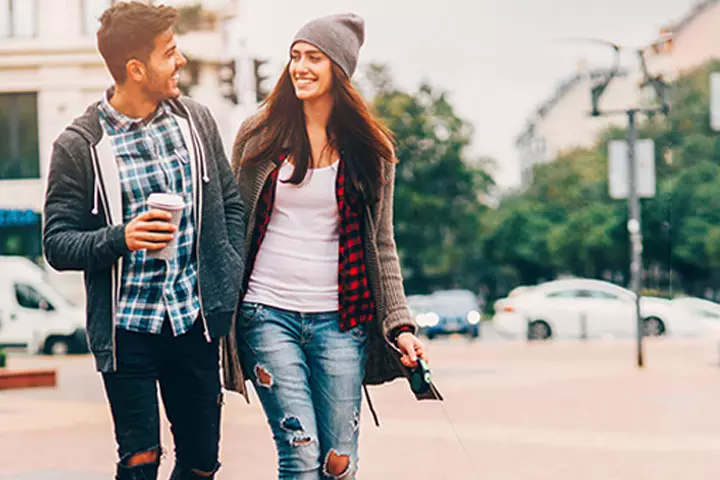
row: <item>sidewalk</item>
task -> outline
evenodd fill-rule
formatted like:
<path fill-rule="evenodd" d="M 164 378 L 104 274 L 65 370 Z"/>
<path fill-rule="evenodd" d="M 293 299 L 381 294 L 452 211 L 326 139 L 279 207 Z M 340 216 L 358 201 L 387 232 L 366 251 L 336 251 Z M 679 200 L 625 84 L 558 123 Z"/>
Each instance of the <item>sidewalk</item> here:
<path fill-rule="evenodd" d="M 715 347 L 707 341 L 663 339 L 647 343 L 647 368 L 639 372 L 633 365 L 634 353 L 632 341 L 560 342 L 552 344 L 486 343 L 453 339 L 430 344 L 435 379 L 447 400 L 443 409 L 438 403 L 416 403 L 402 382 L 371 390 L 383 427 L 375 428 L 366 409 L 363 413 L 360 480 L 408 479 L 571 480 L 717 480 L 720 470 L 720 367 L 716 366 Z M 60 373 L 58 389 L 0 392 L 0 480 L 95 480 L 111 478 L 115 454 L 109 415 L 98 378 L 88 357 L 57 359 L 23 357 L 10 359 L 17 365 L 58 366 Z M 235 394 L 227 395 L 224 416 L 221 480 L 240 479 L 262 480 L 275 478 L 274 445 L 257 400 L 249 406 Z M 166 458 L 161 478 L 166 479 L 173 462 Z M 163 438 L 166 448 L 172 444 L 166 425 Z"/>

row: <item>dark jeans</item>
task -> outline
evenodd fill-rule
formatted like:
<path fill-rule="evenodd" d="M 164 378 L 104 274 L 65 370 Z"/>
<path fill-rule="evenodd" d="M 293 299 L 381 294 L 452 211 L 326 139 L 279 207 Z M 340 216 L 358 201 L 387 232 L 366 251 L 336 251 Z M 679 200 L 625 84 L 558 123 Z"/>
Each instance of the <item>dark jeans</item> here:
<path fill-rule="evenodd" d="M 204 336 L 202 320 L 198 319 L 190 331 L 175 338 L 167 318 L 160 335 L 137 333 L 121 329 L 116 329 L 117 369 L 114 373 L 103 374 L 106 393 L 111 407 L 119 456 L 117 479 L 155 480 L 157 476 L 157 464 L 129 468 L 127 462 L 135 454 L 154 450 L 161 451 L 159 409 L 157 391 L 158 384 L 173 436 L 175 446 L 176 464 L 172 479 L 213 478 L 197 476 L 193 471 L 215 472 L 219 466 L 218 458 L 222 397 L 219 373 L 219 349 L 217 340 L 208 343 Z"/>

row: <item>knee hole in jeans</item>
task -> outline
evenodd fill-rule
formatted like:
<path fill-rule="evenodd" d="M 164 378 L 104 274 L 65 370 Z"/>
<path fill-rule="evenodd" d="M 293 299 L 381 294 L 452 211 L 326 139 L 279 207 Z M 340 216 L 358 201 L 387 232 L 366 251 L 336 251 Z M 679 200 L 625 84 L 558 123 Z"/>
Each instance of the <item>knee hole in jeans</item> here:
<path fill-rule="evenodd" d="M 323 469 L 325 475 L 337 479 L 341 479 L 349 473 L 351 466 L 350 456 L 341 454 L 332 448 L 328 453 L 325 460 Z"/>
<path fill-rule="evenodd" d="M 281 428 L 286 431 L 292 434 L 292 438 L 290 440 L 290 445 L 294 447 L 298 447 L 310 445 L 313 441 L 313 438 L 305 432 L 301 422 L 299 418 L 294 416 L 286 416 L 281 422 Z"/>
<path fill-rule="evenodd" d="M 257 385 L 264 388 L 270 389 L 273 384 L 273 378 L 269 371 L 264 367 L 258 364 L 254 367 L 254 371 Z"/>
<path fill-rule="evenodd" d="M 157 447 L 148 450 L 132 454 L 127 455 L 121 462 L 124 466 L 132 467 L 142 465 L 160 463 L 161 449 Z"/>

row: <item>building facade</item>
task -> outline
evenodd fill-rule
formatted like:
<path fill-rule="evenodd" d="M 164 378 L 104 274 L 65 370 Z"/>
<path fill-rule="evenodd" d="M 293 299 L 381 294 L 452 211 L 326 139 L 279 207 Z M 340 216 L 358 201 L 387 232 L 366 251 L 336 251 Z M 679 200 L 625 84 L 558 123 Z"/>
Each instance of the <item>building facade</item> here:
<path fill-rule="evenodd" d="M 521 177 L 521 188 L 525 188 L 532 183 L 532 170 L 534 165 L 552 161 L 564 152 L 580 147 L 592 147 L 597 140 L 597 135 L 611 125 L 625 126 L 626 118 L 622 116 L 602 117 L 589 117 L 591 107 L 590 86 L 606 72 L 599 71 L 586 74 L 577 74 L 561 84 L 553 95 L 534 112 L 527 121 L 527 126 L 516 139 L 516 147 L 520 161 Z M 714 58 L 720 58 L 720 0 L 699 0 L 686 16 L 676 23 L 663 27 L 658 36 L 644 52 L 650 74 L 662 74 L 669 80 Z M 602 100 L 601 109 L 623 109 L 637 105 L 643 106 L 652 101 L 652 93 L 647 89 L 641 91 L 639 87 L 643 79 L 641 72 L 628 72 L 621 78 L 614 80 Z M 667 38 L 672 38 L 671 43 L 667 42 Z"/>
<path fill-rule="evenodd" d="M 1 0 L 0 5 L 0 255 L 22 255 L 41 262 L 41 211 L 52 143 L 59 133 L 90 104 L 98 100 L 112 81 L 96 48 L 95 35 L 100 14 L 115 0 Z M 221 94 L 219 71 L 235 53 L 230 42 L 242 40 L 228 35 L 240 6 L 237 0 L 207 0 L 203 5 L 205 15 L 198 30 L 178 37 L 179 48 L 195 61 L 197 75 L 189 88 L 190 94 L 210 107 L 215 116 L 227 147 L 231 144 L 232 137 L 245 113 Z M 62 283 L 69 295 L 76 298 L 80 293 L 79 282 L 63 277 Z M 191 2 L 177 1 L 163 2 L 180 5 Z"/>
<path fill-rule="evenodd" d="M 720 0 L 700 0 L 690 12 L 678 23 L 669 27 L 672 37 L 672 50 L 670 55 L 659 55 L 660 59 L 665 59 L 669 65 L 671 75 L 681 74 L 707 62 L 712 59 L 720 58 Z"/>
<path fill-rule="evenodd" d="M 551 97 L 539 106 L 527 122 L 527 126 L 515 140 L 521 172 L 521 188 L 525 188 L 532 183 L 532 172 L 535 165 L 550 162 L 567 151 L 580 147 L 590 148 L 596 143 L 598 134 L 612 125 L 621 125 L 626 119 L 621 116 L 594 117 L 590 115 L 592 110 L 591 93 L 592 85 L 602 80 L 608 72 L 604 70 L 593 70 L 575 74 L 560 83 Z M 639 78 L 621 70 L 609 86 L 600 103 L 601 110 L 625 108 L 637 103 L 639 98 L 637 88 Z"/>

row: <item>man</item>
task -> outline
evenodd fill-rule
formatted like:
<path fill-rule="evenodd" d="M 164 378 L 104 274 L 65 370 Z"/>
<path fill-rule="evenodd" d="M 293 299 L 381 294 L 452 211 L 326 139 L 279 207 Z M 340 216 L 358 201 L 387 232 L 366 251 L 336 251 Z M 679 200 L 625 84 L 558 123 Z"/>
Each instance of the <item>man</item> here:
<path fill-rule="evenodd" d="M 78 118 L 54 142 L 45 202 L 44 247 L 47 260 L 57 270 L 84 270 L 87 299 L 87 328 L 91 350 L 103 379 L 114 422 L 119 456 L 116 479 L 156 479 L 161 455 L 157 393 L 158 384 L 174 437 L 176 460 L 172 480 L 213 478 L 219 466 L 218 451 L 222 397 L 219 376 L 219 338 L 228 334 L 240 292 L 243 273 L 244 212 L 216 126 L 207 108 L 180 95 L 177 71 L 187 63 L 174 42 L 173 27 L 179 15 L 172 7 L 120 2 L 103 13 L 97 37 L 99 50 L 114 80 L 114 86 Z M 151 193 L 171 193 L 182 197 L 179 224 L 173 224 L 167 211 L 149 208 L 147 200 Z M 152 253 L 163 250 L 173 238 L 174 249 L 167 259 L 156 258 Z"/>

